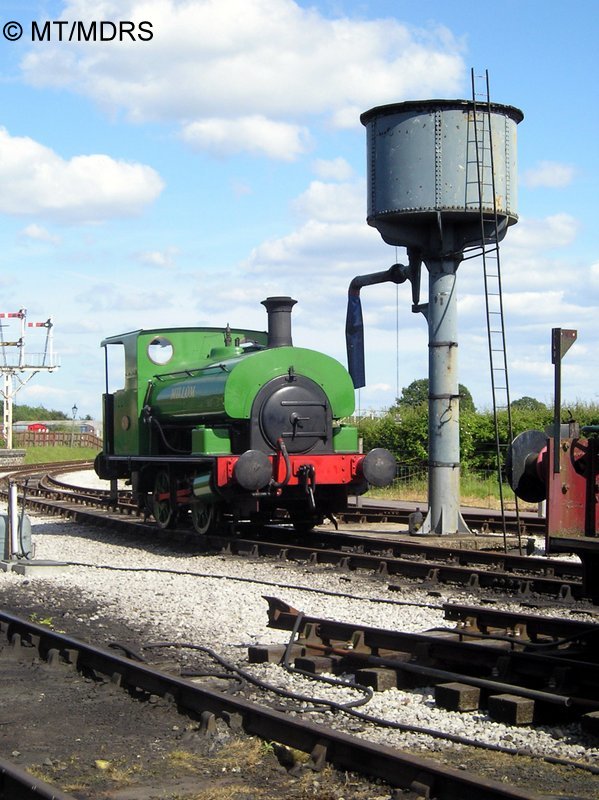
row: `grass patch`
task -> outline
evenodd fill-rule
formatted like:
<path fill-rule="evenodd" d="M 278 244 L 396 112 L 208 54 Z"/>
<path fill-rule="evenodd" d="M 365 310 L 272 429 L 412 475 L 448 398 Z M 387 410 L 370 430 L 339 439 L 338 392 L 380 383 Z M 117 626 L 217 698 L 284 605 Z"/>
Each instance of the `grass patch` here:
<path fill-rule="evenodd" d="M 477 474 L 463 470 L 460 477 L 460 502 L 462 506 L 472 506 L 499 510 L 501 506 L 499 487 L 496 474 L 492 473 Z M 423 470 L 409 476 L 396 479 L 391 486 L 379 488 L 371 488 L 365 496 L 371 499 L 418 502 L 426 507 L 428 503 L 428 481 L 426 472 Z M 509 485 L 505 482 L 503 489 L 504 509 L 509 510 L 515 510 L 515 497 Z M 519 510 L 537 511 L 537 504 L 529 504 L 519 500 Z"/>
<path fill-rule="evenodd" d="M 141 766 L 125 758 L 121 758 L 104 762 L 107 766 L 100 768 L 92 763 L 87 763 L 78 756 L 73 756 L 63 761 L 54 761 L 52 766 L 40 765 L 33 765 L 27 768 L 28 772 L 40 780 L 54 784 L 60 784 L 62 790 L 69 793 L 78 792 L 85 793 L 96 789 L 100 790 L 108 786 L 113 790 L 115 786 L 122 787 L 128 787 L 135 783 L 142 770 Z"/>
<path fill-rule="evenodd" d="M 42 617 L 34 612 L 28 616 L 30 621 L 35 624 L 48 627 L 49 629 L 54 631 L 58 633 L 65 633 L 65 631 L 55 627 L 54 622 L 52 617 Z"/>
<path fill-rule="evenodd" d="M 78 460 L 93 460 L 99 452 L 96 448 L 73 447 L 56 445 L 58 446 L 34 446 L 26 448 L 25 464 L 32 465 L 43 463 L 58 462 Z"/>

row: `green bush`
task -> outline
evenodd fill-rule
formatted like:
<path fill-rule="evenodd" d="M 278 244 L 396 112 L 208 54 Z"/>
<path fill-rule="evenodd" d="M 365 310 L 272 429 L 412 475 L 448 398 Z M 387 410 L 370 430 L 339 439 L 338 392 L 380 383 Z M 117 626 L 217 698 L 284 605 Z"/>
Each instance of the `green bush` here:
<path fill-rule="evenodd" d="M 414 405 L 396 405 L 380 418 L 363 419 L 359 424 L 360 435 L 364 438 L 364 451 L 377 447 L 385 447 L 391 451 L 401 465 L 426 465 L 428 458 L 428 403 L 421 402 Z M 461 462 L 463 470 L 476 472 L 497 471 L 496 441 L 493 411 L 478 412 L 468 405 L 460 411 L 460 438 Z M 512 403 L 512 433 L 514 437 L 529 429 L 547 430 L 553 421 L 553 410 L 532 398 L 522 398 L 523 402 Z M 573 404 L 563 404 L 562 422 L 571 418 L 582 425 L 599 425 L 599 405 L 579 401 Z M 508 411 L 500 411 L 497 415 L 500 449 L 503 454 L 508 443 Z"/>

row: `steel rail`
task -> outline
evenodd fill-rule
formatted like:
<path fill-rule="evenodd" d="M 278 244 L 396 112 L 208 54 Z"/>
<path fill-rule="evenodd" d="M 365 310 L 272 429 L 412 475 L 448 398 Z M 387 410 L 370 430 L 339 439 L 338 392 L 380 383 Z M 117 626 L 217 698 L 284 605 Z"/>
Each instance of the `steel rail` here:
<path fill-rule="evenodd" d="M 0 797 L 4 800 L 76 800 L 75 796 L 64 792 L 38 779 L 31 774 L 0 757 Z"/>
<path fill-rule="evenodd" d="M 532 574 L 524 574 L 459 565 L 454 563 L 417 560 L 390 556 L 387 552 L 367 553 L 332 550 L 288 543 L 277 543 L 261 540 L 251 540 L 212 535 L 202 538 L 196 536 L 194 540 L 201 549 L 218 549 L 232 554 L 259 557 L 267 556 L 290 560 L 304 561 L 314 565 L 330 564 L 344 570 L 366 570 L 385 577 L 398 576 L 422 581 L 431 584 L 447 583 L 475 589 L 493 589 L 525 596 L 536 593 L 564 600 L 584 598 L 582 581 Z M 49 500 L 28 496 L 27 503 L 29 507 L 72 520 L 104 525 L 109 523 L 123 525 L 132 530 L 157 532 L 157 527 L 137 515 L 132 507 L 116 508 L 90 508 L 85 506 L 86 498 L 82 496 L 66 500 Z M 476 561 L 479 551 L 466 551 L 472 553 L 472 560 Z M 379 539 L 378 547 L 389 543 Z M 450 549 L 450 557 L 456 553 L 456 547 Z M 161 533 L 172 539 L 173 532 Z M 185 536 L 190 536 L 192 532 L 185 532 Z"/>
<path fill-rule="evenodd" d="M 599 710 L 599 700 L 596 696 L 599 683 L 599 664 L 578 657 L 568 658 L 567 650 L 547 655 L 525 651 L 525 642 L 512 646 L 507 641 L 508 648 L 479 640 L 475 643 L 463 640 L 460 630 L 437 630 L 421 633 L 410 633 L 377 628 L 304 615 L 278 598 L 267 596 L 269 627 L 296 632 L 300 635 L 293 643 L 307 652 L 331 657 L 338 661 L 340 669 L 354 671 L 369 666 L 384 667 L 397 672 L 419 676 L 435 683 L 458 681 L 481 689 L 488 693 L 508 693 L 533 700 L 541 705 L 562 707 L 578 715 Z M 579 681 L 594 693 L 595 697 L 581 697 L 567 693 L 530 688 L 517 680 L 520 675 L 526 683 L 533 677 L 547 681 L 557 672 L 571 670 L 573 686 Z M 481 677 L 479 673 L 485 668 L 492 674 L 501 658 L 511 680 Z M 465 671 L 458 672 L 438 665 L 456 664 Z M 260 647 L 253 647 L 256 656 L 260 657 Z M 554 630 L 553 620 L 549 620 L 548 627 Z M 592 626 L 586 625 L 590 636 Z"/>
<path fill-rule="evenodd" d="M 363 552 L 383 551 L 396 557 L 405 556 L 419 557 L 425 559 L 451 561 L 462 566 L 470 564 L 490 565 L 506 571 L 521 570 L 529 574 L 534 571 L 549 577 L 581 578 L 582 574 L 581 563 L 564 560 L 522 555 L 463 547 L 458 543 L 443 545 L 426 541 L 425 536 L 409 540 L 403 539 L 392 539 L 388 537 L 378 539 L 364 538 L 360 540 L 359 545 Z M 319 531 L 312 537 L 325 541 L 335 542 L 338 546 L 350 548 L 356 544 L 356 536 L 345 532 Z"/>
<path fill-rule="evenodd" d="M 379 539 L 360 539 L 361 552 L 372 552 L 383 549 L 388 550 L 387 554 L 395 557 L 416 556 L 429 560 L 451 561 L 461 566 L 476 564 L 493 566 L 506 572 L 519 571 L 527 573 L 537 572 L 548 577 L 578 579 L 582 577 L 582 565 L 577 562 L 469 548 L 454 544 L 443 545 L 426 541 L 424 537 L 411 541 L 403 539 L 394 541 L 387 537 Z M 78 501 L 109 508 L 133 516 L 142 516 L 130 503 L 114 504 L 113 499 L 107 490 L 87 488 L 78 492 Z M 44 474 L 40 482 L 40 490 L 48 491 L 55 499 L 59 499 L 61 492 L 72 500 L 77 487 L 57 479 L 50 474 Z M 319 531 L 312 538 L 318 537 L 323 541 L 332 541 L 343 547 L 355 547 L 357 535 L 343 532 Z M 45 472 L 52 467 L 52 472 L 63 472 L 74 465 L 80 470 L 91 466 L 91 462 L 67 462 L 58 464 L 48 464 L 27 468 L 27 471 Z M 488 517 L 487 510 L 471 510 L 472 514 Z M 400 509 L 400 515 L 407 515 L 411 509 Z M 120 496 L 127 496 L 129 492 L 119 492 Z M 373 504 L 366 508 L 378 510 Z"/>
<path fill-rule="evenodd" d="M 209 537 L 211 544 L 216 545 L 220 542 L 227 552 L 258 557 L 268 556 L 308 562 L 314 565 L 331 564 L 348 571 L 362 569 L 377 573 L 385 577 L 398 575 L 431 583 L 451 583 L 475 589 L 486 588 L 516 592 L 523 596 L 531 593 L 548 594 L 556 598 L 567 599 L 571 597 L 578 599 L 583 596 L 581 582 L 551 577 L 479 569 L 473 566 L 461 566 L 449 563 L 413 560 L 393 557 L 386 553 L 368 554 L 354 552 L 320 549 L 292 544 L 269 543 L 264 541 Z"/>
<path fill-rule="evenodd" d="M 599 638 L 599 611 L 595 616 L 595 620 L 577 620 L 569 618 L 556 618 L 503 610 L 486 607 L 465 605 L 456 603 L 444 603 L 443 608 L 446 619 L 475 626 L 478 630 L 486 632 L 492 629 L 508 629 L 514 631 L 524 643 L 527 638 L 530 642 L 549 642 L 563 639 L 576 639 L 585 643 L 593 637 Z"/>
<path fill-rule="evenodd" d="M 359 539 L 360 552 L 347 552 L 323 549 L 322 542 L 331 541 L 346 547 L 356 547 L 356 539 L 347 534 L 320 532 L 311 538 L 320 540 L 320 546 L 272 543 L 264 540 L 255 541 L 215 535 L 204 537 L 203 546 L 225 548 L 237 554 L 264 555 L 307 561 L 314 564 L 328 563 L 337 565 L 343 569 L 363 569 L 387 575 L 396 575 L 436 583 L 451 583 L 476 589 L 485 588 L 516 592 L 522 595 L 533 593 L 546 594 L 565 600 L 583 597 L 583 588 L 578 573 L 581 569 L 580 565 L 562 561 L 511 555 L 450 546 L 431 545 L 421 541 L 415 542 L 384 539 Z M 129 505 L 106 505 L 96 493 L 81 492 L 76 496 L 69 490 L 65 499 L 47 501 L 29 494 L 27 504 L 43 512 L 61 515 L 71 519 L 94 523 L 127 519 L 127 524 L 156 529 L 140 516 L 137 509 Z M 496 568 L 492 570 L 480 569 L 480 563 Z M 102 511 L 86 509 L 89 504 Z M 398 553 L 408 558 L 398 557 Z"/>
<path fill-rule="evenodd" d="M 14 648 L 30 645 L 36 647 L 41 657 L 55 664 L 63 661 L 81 670 L 93 670 L 109 677 L 113 684 L 171 698 L 181 710 L 197 716 L 205 723 L 211 714 L 252 735 L 309 753 L 314 768 L 322 768 L 327 762 L 339 769 L 366 774 L 384 781 L 393 786 L 416 791 L 425 796 L 434 796 L 440 800 L 461 800 L 468 795 L 481 800 L 535 800 L 529 789 L 523 790 L 467 773 L 329 728 L 301 720 L 264 706 L 199 686 L 186 679 L 166 674 L 154 668 L 21 619 L 5 612 L 0 612 L 0 631 Z"/>

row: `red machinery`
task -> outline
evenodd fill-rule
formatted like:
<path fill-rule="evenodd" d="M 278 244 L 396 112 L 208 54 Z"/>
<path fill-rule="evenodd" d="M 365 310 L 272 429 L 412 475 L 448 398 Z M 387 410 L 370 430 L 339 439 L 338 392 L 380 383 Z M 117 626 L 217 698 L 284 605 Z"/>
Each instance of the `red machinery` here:
<path fill-rule="evenodd" d="M 552 363 L 554 367 L 554 422 L 550 432 L 544 433 L 537 430 L 526 431 L 515 438 L 510 446 L 506 466 L 507 476 L 513 490 L 518 497 L 529 502 L 540 502 L 546 499 L 546 553 L 575 553 L 581 558 L 583 569 L 583 592 L 599 605 L 599 424 L 580 428 L 576 422 L 561 424 L 561 361 L 577 338 L 577 330 L 553 328 L 551 343 Z"/>
<path fill-rule="evenodd" d="M 515 438 L 510 447 L 507 464 L 508 479 L 516 495 L 527 502 L 540 502 L 546 499 L 546 549 L 548 553 L 574 553 L 580 556 L 583 566 L 584 594 L 599 604 L 599 425 L 580 428 L 575 422 L 560 426 L 559 438 L 535 430 L 527 431 Z"/>

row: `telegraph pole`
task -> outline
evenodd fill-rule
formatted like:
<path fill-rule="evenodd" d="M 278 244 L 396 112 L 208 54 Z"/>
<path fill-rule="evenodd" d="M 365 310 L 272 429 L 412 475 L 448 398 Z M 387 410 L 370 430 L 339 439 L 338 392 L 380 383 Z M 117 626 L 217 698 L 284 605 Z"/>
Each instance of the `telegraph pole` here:
<path fill-rule="evenodd" d="M 22 308 L 15 312 L 0 312 L 0 320 L 9 320 L 8 324 L 0 321 L 0 373 L 2 373 L 2 386 L 1 393 L 3 400 L 3 432 L 7 450 L 12 450 L 13 397 L 40 371 L 52 372 L 59 367 L 53 349 L 52 331 L 53 327 L 52 317 L 42 322 L 27 322 L 27 310 Z M 45 329 L 45 340 L 43 352 L 29 353 L 26 347 L 26 334 L 32 333 L 34 329 Z M 20 329 L 18 338 L 5 339 L 3 330 L 16 322 Z"/>

